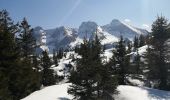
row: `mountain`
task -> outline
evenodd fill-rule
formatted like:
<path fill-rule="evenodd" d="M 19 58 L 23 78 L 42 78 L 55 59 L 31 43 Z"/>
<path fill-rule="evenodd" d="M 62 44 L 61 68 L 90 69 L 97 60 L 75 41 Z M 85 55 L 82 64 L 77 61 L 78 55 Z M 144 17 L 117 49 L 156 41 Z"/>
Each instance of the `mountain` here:
<path fill-rule="evenodd" d="M 47 41 L 46 39 L 47 43 L 47 44 L 50 50 L 54 49 L 65 48 L 69 47 L 69 45 L 70 43 L 75 41 L 77 37 L 77 31 L 76 29 L 62 26 L 60 27 L 59 27 L 55 29 L 45 30 L 47 34 L 46 33 Z"/>
<path fill-rule="evenodd" d="M 49 49 L 47 45 L 46 44 L 46 39 L 47 41 L 46 37 L 46 33 L 43 29 L 42 27 L 38 26 L 39 27 L 35 27 L 33 31 L 33 36 L 36 40 L 36 43 L 38 47 L 36 48 L 36 52 L 37 54 L 41 54 L 43 50 L 44 51 L 46 51 L 44 50 L 49 51 Z"/>
<path fill-rule="evenodd" d="M 92 38 L 93 40 L 97 33 L 97 35 L 101 41 L 102 46 L 103 45 L 112 46 L 112 44 L 118 41 L 121 34 L 126 40 L 134 40 L 132 39 L 136 36 L 138 36 L 141 34 L 145 35 L 149 33 L 146 30 L 134 27 L 130 25 L 120 21 L 116 19 L 113 19 L 111 23 L 103 26 L 101 26 L 96 23 L 91 21 L 83 22 L 82 23 L 79 27 L 78 29 L 74 28 L 67 27 L 63 26 L 52 29 L 45 30 L 41 27 L 38 27 L 34 28 L 34 35 L 36 38 L 38 42 L 36 43 L 41 44 L 43 43 L 47 45 L 50 51 L 50 53 L 53 49 L 66 48 L 74 48 L 75 46 L 76 45 L 82 43 L 84 38 L 91 40 Z M 43 41 L 45 42 L 42 42 Z"/>
<path fill-rule="evenodd" d="M 138 28 L 136 28 L 128 24 L 122 22 L 116 19 L 113 19 L 115 20 L 111 20 L 113 21 L 109 24 L 102 26 L 102 29 L 107 32 L 117 37 L 120 37 L 121 35 L 125 38 L 127 38 L 131 40 L 134 40 L 132 39 L 136 36 L 139 36 L 141 34 L 145 35 L 149 33 L 146 31 L 146 30 Z"/>
<path fill-rule="evenodd" d="M 95 22 L 87 21 L 89 22 L 82 22 L 82 23 L 79 28 L 78 31 L 78 36 L 83 39 L 83 38 L 92 39 L 94 38 L 96 34 L 97 34 L 100 39 L 106 38 L 104 36 L 104 35 L 100 29 L 100 25 L 99 27 Z"/>

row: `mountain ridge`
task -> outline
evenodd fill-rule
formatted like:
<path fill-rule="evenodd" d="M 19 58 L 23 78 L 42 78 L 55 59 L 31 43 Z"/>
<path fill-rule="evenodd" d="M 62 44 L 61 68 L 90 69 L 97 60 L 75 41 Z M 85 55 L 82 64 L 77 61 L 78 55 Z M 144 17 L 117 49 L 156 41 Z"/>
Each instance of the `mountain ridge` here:
<path fill-rule="evenodd" d="M 120 36 L 122 35 L 123 37 L 128 39 L 132 41 L 135 36 L 139 36 L 140 34 L 147 35 L 148 33 L 148 31 L 144 29 L 138 28 L 135 27 L 126 23 L 122 22 L 117 19 L 113 19 L 110 23 L 102 26 L 99 25 L 95 22 L 91 21 L 82 22 L 78 29 L 64 26 L 62 26 L 52 29 L 48 29 L 44 30 L 43 28 L 39 26 L 34 28 L 37 31 L 34 31 L 34 36 L 42 36 L 37 34 L 41 34 L 41 32 L 45 32 L 46 36 L 46 44 L 51 52 L 53 49 L 66 48 L 73 48 L 78 44 L 83 42 L 81 41 L 85 38 L 91 40 L 89 39 L 94 39 L 95 35 L 97 34 L 97 35 L 101 40 L 102 45 L 108 45 L 106 44 L 112 45 L 113 43 L 118 41 Z M 40 39 L 39 41 L 41 41 Z"/>

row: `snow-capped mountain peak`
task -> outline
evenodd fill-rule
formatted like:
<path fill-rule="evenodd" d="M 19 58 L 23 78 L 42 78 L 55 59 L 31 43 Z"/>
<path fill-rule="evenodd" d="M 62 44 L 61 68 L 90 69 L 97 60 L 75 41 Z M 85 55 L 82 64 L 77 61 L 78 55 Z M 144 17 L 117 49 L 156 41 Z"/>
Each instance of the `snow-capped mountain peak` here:
<path fill-rule="evenodd" d="M 53 49 L 66 48 L 75 48 L 73 47 L 77 44 L 83 43 L 82 42 L 84 38 L 89 39 L 94 39 L 95 35 L 97 35 L 101 41 L 102 44 L 105 45 L 110 45 L 110 47 L 113 43 L 118 41 L 121 35 L 125 38 L 131 40 L 136 36 L 138 36 L 141 34 L 146 35 L 148 32 L 145 30 L 139 28 L 133 27 L 133 26 L 126 23 L 120 21 L 116 19 L 115 19 L 110 22 L 112 23 L 102 26 L 98 25 L 97 23 L 92 21 L 82 22 L 78 29 L 74 28 L 67 27 L 63 26 L 55 28 L 56 29 L 43 30 L 43 28 L 41 27 L 37 27 L 34 29 L 36 37 L 44 35 L 46 35 L 46 42 L 51 52 Z"/>
<path fill-rule="evenodd" d="M 79 28 L 78 31 L 78 36 L 81 38 L 85 38 L 89 39 L 92 38 L 92 35 L 95 34 L 96 31 L 98 26 L 95 22 L 87 21 L 89 22 L 82 22 L 82 23 Z"/>
<path fill-rule="evenodd" d="M 116 19 L 112 20 L 111 23 L 103 26 L 102 25 L 103 30 L 117 37 L 120 37 L 121 35 L 125 38 L 127 38 L 131 40 L 134 40 L 132 39 L 136 36 L 140 36 L 138 35 L 142 34 L 144 35 L 147 34 L 147 31 L 142 31 L 142 29 L 139 29 L 132 26 L 126 23 L 120 21 Z"/>

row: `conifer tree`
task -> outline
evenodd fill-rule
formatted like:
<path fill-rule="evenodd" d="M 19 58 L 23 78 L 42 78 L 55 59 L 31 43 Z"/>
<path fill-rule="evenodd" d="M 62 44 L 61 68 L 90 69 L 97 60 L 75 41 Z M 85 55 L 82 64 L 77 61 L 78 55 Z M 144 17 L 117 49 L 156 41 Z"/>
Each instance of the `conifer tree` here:
<path fill-rule="evenodd" d="M 141 47 L 145 45 L 145 36 L 141 34 L 139 37 L 139 47 Z"/>
<path fill-rule="evenodd" d="M 129 41 L 128 40 L 127 47 L 128 47 L 127 50 L 127 54 L 131 53 L 132 51 L 132 43 Z"/>
<path fill-rule="evenodd" d="M 135 52 L 136 50 L 139 46 L 139 40 L 137 36 L 135 36 L 134 41 L 134 45 L 133 45 Z"/>
<path fill-rule="evenodd" d="M 86 100 L 101 99 L 105 99 L 103 98 L 110 96 L 112 99 L 111 93 L 115 93 L 116 85 L 117 87 L 116 78 L 109 73 L 108 67 L 107 67 L 102 64 L 100 55 L 102 52 L 102 48 L 100 42 L 100 41 L 96 35 L 95 40 L 91 41 L 84 40 L 84 42 L 80 47 L 79 53 L 82 57 L 82 58 L 77 60 L 77 67 L 75 71 L 71 72 L 71 74 L 70 81 L 74 84 L 72 85 L 71 85 L 68 91 L 68 93 L 74 95 L 75 99 L 82 100 Z"/>
<path fill-rule="evenodd" d="M 53 85 L 56 83 L 54 72 L 54 70 L 50 69 L 50 68 L 52 64 L 52 63 L 48 55 L 47 51 L 44 51 L 42 52 L 41 65 L 43 69 L 42 72 L 42 83 L 44 86 L 48 86 Z"/>
<path fill-rule="evenodd" d="M 54 66 L 58 66 L 58 60 L 55 50 L 53 50 L 53 63 L 56 65 Z"/>
<path fill-rule="evenodd" d="M 134 65 L 135 71 L 134 69 L 134 74 L 138 74 L 136 75 L 142 74 L 142 70 L 143 64 L 141 61 L 141 56 L 139 54 L 138 48 L 136 51 L 136 55 L 135 55 L 134 59 L 133 63 L 134 61 Z"/>
<path fill-rule="evenodd" d="M 23 20 L 24 21 L 22 21 L 20 26 L 21 34 L 19 34 L 19 38 L 16 39 L 18 39 L 18 43 L 21 49 L 21 56 L 26 57 L 30 56 L 34 54 L 36 45 L 36 41 L 34 37 L 33 36 L 33 29 L 29 28 L 31 27 L 28 23 L 25 17 Z"/>
<path fill-rule="evenodd" d="M 37 59 L 34 54 L 35 54 L 35 40 L 32 35 L 32 29 L 30 29 L 30 26 L 25 18 L 24 18 L 20 25 L 20 31 L 19 36 L 16 40 L 18 48 L 19 47 L 18 51 L 20 52 L 20 56 L 19 54 L 20 59 L 18 67 L 18 73 L 13 72 L 14 76 L 19 76 L 15 79 L 17 80 L 13 80 L 13 83 L 17 83 L 15 84 L 11 84 L 11 88 L 13 88 L 13 92 L 16 92 L 17 88 L 20 87 L 18 90 L 18 93 L 14 95 L 18 95 L 19 98 L 26 96 L 30 93 L 36 90 L 40 89 L 41 83 L 41 76 L 38 68 L 39 66 L 38 62 L 36 62 Z M 19 79 L 21 81 L 18 81 Z M 18 77 L 18 80 L 17 79 Z"/>
<path fill-rule="evenodd" d="M 150 44 L 149 43 L 146 51 L 148 51 L 142 55 L 144 55 L 145 62 L 144 60 L 145 64 L 144 62 L 145 68 L 145 69 L 149 71 L 143 74 L 147 77 L 147 85 L 150 87 L 154 87 L 156 86 L 151 86 L 150 82 L 151 83 L 152 82 L 156 82 L 158 77 L 158 69 L 156 65 L 154 64 L 156 64 L 155 60 L 156 62 L 156 57 L 153 50 L 154 50 Z"/>
<path fill-rule="evenodd" d="M 62 58 L 64 54 L 63 48 L 60 48 L 57 53 L 57 57 L 58 59 L 62 59 Z"/>
<path fill-rule="evenodd" d="M 0 79 L 1 77 L 0 86 L 0 99 L 3 100 L 12 100 L 14 95 L 11 94 L 11 89 L 9 89 L 9 83 L 12 75 L 11 72 L 16 65 L 16 63 L 18 59 L 18 55 L 17 48 L 14 37 L 15 34 L 18 30 L 17 25 L 13 24 L 13 22 L 9 16 L 8 12 L 6 10 L 2 10 L 1 12 L 0 10 Z"/>
<path fill-rule="evenodd" d="M 157 69 L 156 71 L 158 72 L 159 76 L 157 77 L 158 81 L 158 87 L 159 89 L 163 89 L 165 90 L 167 89 L 168 75 L 168 70 L 167 65 L 165 61 L 165 57 L 166 53 L 165 47 L 164 45 L 166 40 L 170 37 L 170 33 L 168 33 L 168 29 L 167 26 L 168 28 L 167 20 L 163 17 L 161 16 L 160 18 L 158 15 L 158 17 L 154 23 L 152 25 L 152 33 L 153 39 L 151 44 L 153 47 L 153 52 L 155 59 L 156 57 L 155 62 L 155 68 Z"/>
<path fill-rule="evenodd" d="M 16 42 L 15 34 L 20 32 L 18 28 L 18 25 L 14 25 L 13 22 L 8 15 L 8 12 L 4 10 L 2 11 L 0 11 L 0 45 L 1 50 L 0 55 L 0 77 L 2 77 L 0 84 L 4 84 L 0 86 L 0 99 L 5 100 L 18 100 L 26 96 L 32 92 L 40 88 L 39 87 L 36 77 L 37 78 L 32 68 L 31 66 L 30 68 L 31 63 L 30 60 L 26 59 L 22 59 L 22 58 L 20 55 L 20 47 Z"/>
<path fill-rule="evenodd" d="M 124 41 L 122 36 L 121 36 L 117 46 L 116 47 L 114 51 L 113 49 L 113 55 L 110 61 L 113 71 L 113 73 L 117 75 L 118 76 L 118 80 L 119 84 L 123 85 L 126 84 L 125 81 L 125 77 L 127 72 L 126 68 L 127 70 L 126 64 L 125 66 L 126 59 L 125 61 L 126 57 L 126 50 Z"/>

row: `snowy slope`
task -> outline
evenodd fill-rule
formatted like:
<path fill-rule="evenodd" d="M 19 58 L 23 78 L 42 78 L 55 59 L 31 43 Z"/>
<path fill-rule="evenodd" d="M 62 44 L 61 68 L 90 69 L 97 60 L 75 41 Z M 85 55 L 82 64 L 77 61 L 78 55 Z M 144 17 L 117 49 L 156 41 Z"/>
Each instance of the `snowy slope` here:
<path fill-rule="evenodd" d="M 63 76 L 64 76 L 65 73 L 66 76 L 70 74 L 70 72 L 68 72 L 69 70 L 70 69 L 65 66 L 69 64 L 70 64 L 74 66 L 75 64 L 76 63 L 72 62 L 72 60 L 71 56 L 74 55 L 75 59 L 76 58 L 78 54 L 72 51 L 68 52 L 67 51 L 66 57 L 63 57 L 63 58 L 59 60 L 58 66 L 56 66 L 52 65 L 52 69 L 54 69 L 54 71 L 58 74 L 56 75 Z"/>
<path fill-rule="evenodd" d="M 117 42 L 119 38 L 111 34 L 106 31 L 103 30 L 101 26 L 97 25 L 97 23 L 89 21 L 87 22 L 83 22 L 80 26 L 78 30 L 78 38 L 82 40 L 85 38 L 89 40 L 90 40 L 94 39 L 96 35 L 97 35 L 100 40 L 101 40 L 101 44 L 104 45 L 111 45 L 115 42 Z"/>
<path fill-rule="evenodd" d="M 158 90 L 154 89 L 146 88 L 131 86 L 124 85 L 120 85 L 117 89 L 119 91 L 119 95 L 118 95 L 114 98 L 117 100 L 170 100 L 170 92 Z"/>
<path fill-rule="evenodd" d="M 67 89 L 70 84 L 71 83 L 67 83 L 65 84 L 55 85 L 47 87 L 46 87 L 43 89 L 39 91 L 37 91 L 31 94 L 27 97 L 21 100 L 65 100 L 72 99 L 72 97 L 73 96 L 69 95 L 68 96 Z"/>
<path fill-rule="evenodd" d="M 120 85 L 120 87 L 119 85 L 117 89 L 119 92 L 119 94 L 115 96 L 115 100 L 170 100 L 170 92 L 158 90 L 154 89 L 138 87 L 125 85 Z M 64 83 L 66 84 L 55 85 L 47 87 L 39 91 L 37 91 L 31 94 L 25 98 L 21 100 L 71 100 L 73 97 L 67 93 L 67 88 L 69 87 L 70 83 Z"/>

